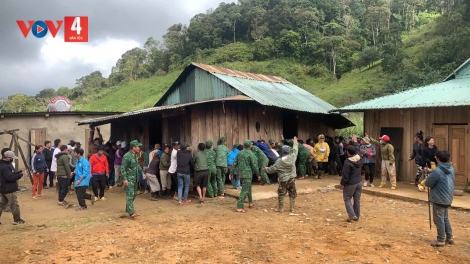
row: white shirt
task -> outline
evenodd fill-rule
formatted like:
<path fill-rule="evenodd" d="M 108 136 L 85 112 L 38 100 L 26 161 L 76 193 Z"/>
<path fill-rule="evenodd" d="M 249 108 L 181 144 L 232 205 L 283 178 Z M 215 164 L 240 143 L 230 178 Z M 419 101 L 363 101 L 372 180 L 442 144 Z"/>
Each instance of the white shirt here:
<path fill-rule="evenodd" d="M 53 153 L 53 157 L 51 165 L 51 171 L 53 172 L 57 172 L 57 160 L 56 155 L 60 153 L 61 152 L 59 147 L 55 148 L 55 149 Z"/>
<path fill-rule="evenodd" d="M 276 156 L 279 157 L 279 152 L 278 154 L 277 150 L 273 149 L 271 149 Z"/>
<path fill-rule="evenodd" d="M 168 171 L 170 172 L 168 173 L 175 173 L 177 169 L 177 150 L 175 149 L 173 149 L 171 153 L 171 163 L 170 167 Z"/>

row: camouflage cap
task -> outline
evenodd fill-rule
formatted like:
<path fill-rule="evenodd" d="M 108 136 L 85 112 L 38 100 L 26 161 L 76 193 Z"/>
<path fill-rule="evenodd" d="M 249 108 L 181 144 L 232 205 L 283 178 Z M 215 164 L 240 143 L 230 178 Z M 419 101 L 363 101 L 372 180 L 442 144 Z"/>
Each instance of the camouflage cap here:
<path fill-rule="evenodd" d="M 284 145 L 282 148 L 282 153 L 285 154 L 289 154 L 290 152 L 290 148 L 291 150 L 290 146 Z"/>
<path fill-rule="evenodd" d="M 251 147 L 252 146 L 252 142 L 249 140 L 245 140 L 244 143 L 244 147 L 247 148 Z"/>
<path fill-rule="evenodd" d="M 227 138 L 225 137 L 221 137 L 220 140 L 221 143 L 225 142 L 226 140 L 227 142 Z"/>
<path fill-rule="evenodd" d="M 240 145 L 238 144 L 234 144 L 233 147 L 234 149 L 238 147 Z"/>
<path fill-rule="evenodd" d="M 207 142 L 206 140 L 206 147 L 207 147 L 209 148 L 213 146 L 213 141 L 212 140 L 208 140 Z"/>
<path fill-rule="evenodd" d="M 267 141 L 270 143 L 275 143 L 275 140 L 271 138 Z"/>
<path fill-rule="evenodd" d="M 143 145 L 136 140 L 132 140 L 130 143 L 130 147 L 136 147 L 136 146 L 140 147 Z"/>

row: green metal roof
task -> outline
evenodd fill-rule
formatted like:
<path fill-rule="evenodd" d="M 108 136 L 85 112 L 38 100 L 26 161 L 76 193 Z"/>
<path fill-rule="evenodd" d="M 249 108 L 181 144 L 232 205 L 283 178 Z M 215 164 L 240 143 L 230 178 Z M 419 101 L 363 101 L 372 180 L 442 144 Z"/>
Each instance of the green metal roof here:
<path fill-rule="evenodd" d="M 155 106 L 160 106 L 168 104 L 177 104 L 184 100 L 180 96 L 178 91 L 196 67 L 208 73 L 222 81 L 225 85 L 216 84 L 214 79 L 207 89 L 217 90 L 222 89 L 228 90 L 226 92 L 220 91 L 214 91 L 213 95 L 233 93 L 230 89 L 235 89 L 256 101 L 262 105 L 268 106 L 272 106 L 304 112 L 328 114 L 331 111 L 335 109 L 335 107 L 301 88 L 291 83 L 280 77 L 263 75 L 236 71 L 198 63 L 191 63 L 183 72 L 174 83 L 156 104 Z M 204 98 L 208 100 L 214 98 Z"/>
<path fill-rule="evenodd" d="M 391 95 L 381 97 L 344 107 L 337 110 L 344 112 L 351 111 L 349 112 L 378 109 L 399 109 L 414 108 L 437 107 L 466 106 L 470 105 L 470 58 L 458 68 L 442 82 L 429 85 L 417 88 Z"/>

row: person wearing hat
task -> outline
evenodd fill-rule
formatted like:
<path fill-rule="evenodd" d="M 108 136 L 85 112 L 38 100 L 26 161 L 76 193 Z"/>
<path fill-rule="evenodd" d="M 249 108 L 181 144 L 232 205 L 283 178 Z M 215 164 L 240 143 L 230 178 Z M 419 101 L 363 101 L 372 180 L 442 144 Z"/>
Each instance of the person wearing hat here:
<path fill-rule="evenodd" d="M 252 142 L 253 146 L 252 145 L 252 150 L 256 158 L 258 164 L 258 168 L 260 177 L 258 177 L 258 181 L 261 181 L 262 185 L 269 185 L 271 184 L 269 178 L 266 173 L 261 171 L 263 168 L 268 166 L 269 162 L 269 160 L 262 150 Z"/>
<path fill-rule="evenodd" d="M 171 163 L 170 149 L 170 145 L 164 144 L 163 149 L 163 153 L 161 154 L 159 166 L 160 174 L 160 180 L 162 188 L 163 194 L 163 199 L 171 199 L 171 176 L 168 171 L 170 167 Z"/>
<path fill-rule="evenodd" d="M 208 140 L 207 142 L 206 140 L 206 146 L 204 150 L 204 152 L 206 155 L 207 162 L 209 170 L 208 175 L 208 182 L 207 191 L 209 198 L 213 198 L 217 195 L 218 191 L 217 182 L 217 177 L 216 158 L 216 154 L 214 150 L 213 149 L 213 142 L 212 140 Z"/>
<path fill-rule="evenodd" d="M 4 210 L 9 205 L 14 219 L 13 224 L 16 225 L 25 223 L 25 221 L 21 219 L 20 214 L 20 209 L 18 204 L 17 197 L 16 193 L 19 189 L 17 181 L 22 178 L 25 174 L 25 170 L 14 172 L 11 167 L 12 162 L 17 158 L 13 151 L 7 151 L 3 153 L 3 158 L 0 162 L 0 217 Z"/>
<path fill-rule="evenodd" d="M 215 148 L 216 157 L 217 179 L 217 188 L 218 192 L 217 194 L 219 198 L 224 198 L 224 187 L 225 183 L 226 175 L 228 171 L 228 167 L 227 162 L 229 150 L 227 146 L 227 141 L 226 137 L 221 137 L 219 141 L 219 145 Z"/>
<path fill-rule="evenodd" d="M 227 161 L 228 167 L 229 171 L 230 170 L 237 155 L 242 149 L 243 151 L 243 146 L 238 144 L 234 144 L 234 149 L 229 153 Z M 237 170 L 235 167 L 235 173 L 233 174 L 233 178 L 231 181 L 233 190 L 234 189 L 241 189 L 240 180 L 238 176 Z"/>
<path fill-rule="evenodd" d="M 390 179 L 391 185 L 392 185 L 391 189 L 394 190 L 396 189 L 396 172 L 394 152 L 394 148 L 388 135 L 384 135 L 380 137 L 378 141 L 372 138 L 365 133 L 365 136 L 369 138 L 371 142 L 375 144 L 380 146 L 382 162 L 381 163 L 381 183 L 379 187 L 380 188 L 386 187 L 387 176 L 387 172 Z"/>
<path fill-rule="evenodd" d="M 236 167 L 238 170 L 238 174 L 242 182 L 242 188 L 240 193 L 236 212 L 245 213 L 246 211 L 244 208 L 244 201 L 246 197 L 248 197 L 249 203 L 249 208 L 253 208 L 254 204 L 252 196 L 252 178 L 254 173 L 259 177 L 260 170 L 258 169 L 258 165 L 255 156 L 252 151 L 252 142 L 249 140 L 244 140 L 244 150 L 240 151 L 236 157 L 230 171 L 229 179 L 232 180 Z"/>
<path fill-rule="evenodd" d="M 109 186 L 111 187 L 115 187 L 113 186 L 121 187 L 122 185 L 121 171 L 122 159 L 125 154 L 124 150 L 122 146 L 123 144 L 125 147 L 126 142 L 117 141 L 116 144 L 116 149 L 114 162 L 113 167 L 114 165 L 115 176 L 114 174 L 115 178 L 114 185 Z"/>
<path fill-rule="evenodd" d="M 171 192 L 172 192 L 171 196 L 172 196 L 174 200 L 178 200 L 177 195 L 178 184 L 177 171 L 177 153 L 180 149 L 180 142 L 175 140 L 172 144 L 173 148 L 171 152 L 171 162 L 170 166 L 169 171 L 171 178 Z"/>
<path fill-rule="evenodd" d="M 363 168 L 365 171 L 365 180 L 363 184 L 364 187 L 371 186 L 369 187 L 374 187 L 373 180 L 374 180 L 376 159 L 376 151 L 375 146 L 371 144 L 370 140 L 368 137 L 364 137 L 361 141 L 360 150 L 362 156 Z"/>
<path fill-rule="evenodd" d="M 275 210 L 278 212 L 283 212 L 284 200 L 286 194 L 289 193 L 290 203 L 290 211 L 294 213 L 295 199 L 297 195 L 295 183 L 296 171 L 296 163 L 298 152 L 298 146 L 297 137 L 294 137 L 293 141 L 293 145 L 292 152 L 290 146 L 284 145 L 282 148 L 282 158 L 278 159 L 273 166 L 263 168 L 263 172 L 264 171 L 269 174 L 278 173 L 279 188 L 278 189 L 278 208 Z"/>
<path fill-rule="evenodd" d="M 328 165 L 328 158 L 330 153 L 330 149 L 328 144 L 325 141 L 325 136 L 321 133 L 318 137 L 318 143 L 315 144 L 314 149 L 314 157 L 318 164 L 318 172 L 317 179 L 322 179 L 322 174 L 324 170 Z"/>
<path fill-rule="evenodd" d="M 142 173 L 142 177 L 146 180 L 146 174 L 144 174 L 142 168 L 138 162 L 137 155 L 140 151 L 141 144 L 136 140 L 130 141 L 130 151 L 124 155 L 121 167 L 121 171 L 123 182 L 124 187 L 125 185 L 126 197 L 126 212 L 129 214 L 130 218 L 135 218 L 141 215 L 136 213 L 134 207 L 134 202 L 138 188 L 138 177 L 139 173 Z"/>
<path fill-rule="evenodd" d="M 362 175 L 361 177 L 362 164 L 361 157 L 358 153 L 357 147 L 351 146 L 351 145 L 346 148 L 346 154 L 348 158 L 345 161 L 342 171 L 342 176 L 339 188 L 343 190 L 343 197 L 348 217 L 347 221 L 350 222 L 354 221 L 358 221 L 360 216 L 360 201 L 362 190 Z M 351 199 L 354 199 L 354 205 L 351 203 Z"/>

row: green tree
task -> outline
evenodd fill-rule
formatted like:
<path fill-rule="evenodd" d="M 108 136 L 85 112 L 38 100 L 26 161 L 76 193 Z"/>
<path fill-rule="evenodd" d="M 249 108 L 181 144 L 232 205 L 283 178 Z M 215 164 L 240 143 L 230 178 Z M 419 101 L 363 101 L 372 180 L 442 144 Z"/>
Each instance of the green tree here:
<path fill-rule="evenodd" d="M 380 53 L 376 48 L 372 47 L 365 47 L 359 54 L 359 58 L 355 61 L 354 66 L 357 68 L 363 67 L 367 66 L 370 69 L 373 64 L 380 59 Z"/>
<path fill-rule="evenodd" d="M 232 43 L 225 46 L 221 48 L 217 49 L 214 55 L 215 61 L 215 63 L 232 62 L 238 61 L 245 62 L 253 60 L 253 52 L 251 48 L 245 43 L 241 42 L 236 42 L 238 43 Z"/>
<path fill-rule="evenodd" d="M 35 98 L 38 99 L 50 99 L 57 95 L 57 92 L 52 88 L 46 88 L 42 90 L 37 94 L 36 94 Z"/>
<path fill-rule="evenodd" d="M 32 112 L 45 111 L 46 109 L 46 105 L 37 101 L 34 97 L 28 96 L 24 94 L 14 94 L 16 95 L 9 96 L 7 101 L 3 109 L 4 112 L 11 113 Z"/>

